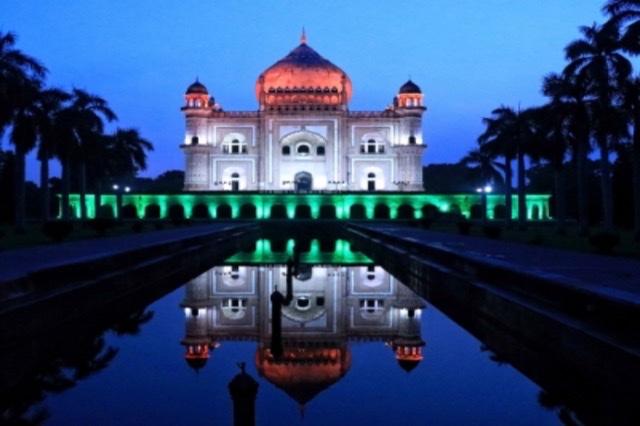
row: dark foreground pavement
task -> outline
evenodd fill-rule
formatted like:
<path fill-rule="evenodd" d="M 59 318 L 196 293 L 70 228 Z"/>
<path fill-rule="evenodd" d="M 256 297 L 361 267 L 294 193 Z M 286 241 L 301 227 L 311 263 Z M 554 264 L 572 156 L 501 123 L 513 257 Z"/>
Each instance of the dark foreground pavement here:
<path fill-rule="evenodd" d="M 408 246 L 423 246 L 497 267 L 519 271 L 526 274 L 569 285 L 579 287 L 583 290 L 618 299 L 623 299 L 640 307 L 640 261 L 623 258 L 553 249 L 536 246 L 462 235 L 458 234 L 438 232 L 389 224 L 368 224 L 357 226 L 372 231 L 380 235 L 401 240 Z"/>
<path fill-rule="evenodd" d="M 216 223 L 200 226 L 184 227 L 175 229 L 113 237 L 97 238 L 74 242 L 54 244 L 23 249 L 0 252 L 0 287 L 25 279 L 33 274 L 77 264 L 93 262 L 136 250 L 143 250 L 155 247 L 166 246 L 197 237 L 210 235 L 214 237 L 247 226 L 225 223 Z"/>

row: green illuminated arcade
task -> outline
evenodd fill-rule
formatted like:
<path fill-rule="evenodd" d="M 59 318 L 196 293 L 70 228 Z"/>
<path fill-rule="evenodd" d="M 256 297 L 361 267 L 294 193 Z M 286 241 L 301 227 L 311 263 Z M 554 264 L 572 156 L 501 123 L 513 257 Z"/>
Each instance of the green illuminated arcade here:
<path fill-rule="evenodd" d="M 458 194 L 444 195 L 409 192 L 312 193 L 272 192 L 203 193 L 165 194 L 138 194 L 130 193 L 102 195 L 100 216 L 128 219 L 169 219 L 173 218 L 206 219 L 334 219 L 344 220 L 371 219 L 420 219 L 436 212 L 461 214 L 470 219 L 482 217 L 482 194 Z M 548 207 L 550 195 L 527 194 L 527 220 L 550 220 Z M 486 197 L 487 219 L 500 219 L 506 217 L 505 196 L 498 194 L 490 194 Z M 69 200 L 75 217 L 80 217 L 80 196 L 74 193 Z M 86 202 L 88 217 L 96 217 L 94 195 L 87 195 Z M 516 196 L 514 194 L 512 205 L 512 218 L 518 217 Z"/>

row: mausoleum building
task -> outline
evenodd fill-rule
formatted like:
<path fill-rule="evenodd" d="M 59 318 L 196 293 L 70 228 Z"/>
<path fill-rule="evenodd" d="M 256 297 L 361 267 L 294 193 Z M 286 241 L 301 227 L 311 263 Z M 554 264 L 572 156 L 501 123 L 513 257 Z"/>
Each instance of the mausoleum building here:
<path fill-rule="evenodd" d="M 181 147 L 186 159 L 184 190 L 191 191 L 286 191 L 304 192 L 327 191 L 422 191 L 422 158 L 426 147 L 422 135 L 422 115 L 426 111 L 421 90 L 411 79 L 399 88 L 391 104 L 378 111 L 350 111 L 349 106 L 353 91 L 352 83 L 347 73 L 322 56 L 309 46 L 303 32 L 300 44 L 287 55 L 258 75 L 255 90 L 258 107 L 256 111 L 225 111 L 215 100 L 208 88 L 197 80 L 187 88 L 183 110 L 186 121 L 185 137 Z"/>

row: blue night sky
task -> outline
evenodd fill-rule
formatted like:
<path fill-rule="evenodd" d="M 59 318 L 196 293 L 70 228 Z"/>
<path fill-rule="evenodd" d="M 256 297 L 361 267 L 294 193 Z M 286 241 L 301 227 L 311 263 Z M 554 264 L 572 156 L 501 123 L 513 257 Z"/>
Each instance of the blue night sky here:
<path fill-rule="evenodd" d="M 480 120 L 501 104 L 524 108 L 544 103 L 539 89 L 544 74 L 561 71 L 565 64 L 563 47 L 580 36 L 577 27 L 605 21 L 600 9 L 605 0 L 541 0 L 537 1 L 491 0 L 398 0 L 394 1 L 352 0 L 295 1 L 199 0 L 168 1 L 162 0 L 4 1 L 0 15 L 0 31 L 18 34 L 18 48 L 42 61 L 49 69 L 48 84 L 68 90 L 75 86 L 104 97 L 120 118 L 116 126 L 135 127 L 157 147 L 149 158 L 149 168 L 141 175 L 154 177 L 168 169 L 183 169 L 183 157 L 178 147 L 183 138 L 184 122 L 180 109 L 186 87 L 198 77 L 225 110 L 256 110 L 254 87 L 259 74 L 298 45 L 302 26 L 306 29 L 309 45 L 348 73 L 354 85 L 351 110 L 383 110 L 409 76 L 422 88 L 428 110 L 422 126 L 427 145 L 424 164 L 455 162 L 476 145 L 476 137 L 484 130 Z M 32 163 L 28 178 L 36 180 L 36 166 Z M 6 135 L 1 147 L 9 148 Z"/>

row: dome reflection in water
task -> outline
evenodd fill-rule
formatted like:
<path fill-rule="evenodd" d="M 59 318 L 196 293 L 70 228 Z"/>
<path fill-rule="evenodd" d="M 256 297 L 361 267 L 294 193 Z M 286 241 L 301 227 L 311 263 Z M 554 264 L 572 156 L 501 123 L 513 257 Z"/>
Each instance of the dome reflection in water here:
<path fill-rule="evenodd" d="M 200 423 L 258 425 L 299 425 L 303 415 L 305 425 L 346 424 L 350 423 L 395 424 L 403 422 L 441 424 L 560 424 L 555 410 L 541 407 L 537 399 L 548 395 L 502 359 L 395 278 L 351 246 L 346 240 L 319 237 L 296 241 L 276 236 L 246 245 L 236 255 L 182 283 L 175 283 L 171 291 L 154 302 L 145 299 L 108 328 L 86 336 L 67 328 L 50 336 L 52 342 L 64 343 L 64 351 L 38 350 L 39 364 L 49 366 L 37 370 L 23 399 L 8 406 L 8 398 L 2 400 L 3 415 L 25 409 L 17 418 L 27 419 L 26 424 L 139 424 L 141 420 L 157 424 Z M 52 391 L 51 382 L 62 378 L 61 372 L 75 380 L 64 392 Z M 94 366 L 90 373 L 82 376 L 87 366 Z M 36 364 L 25 359 L 22 364 Z"/>

